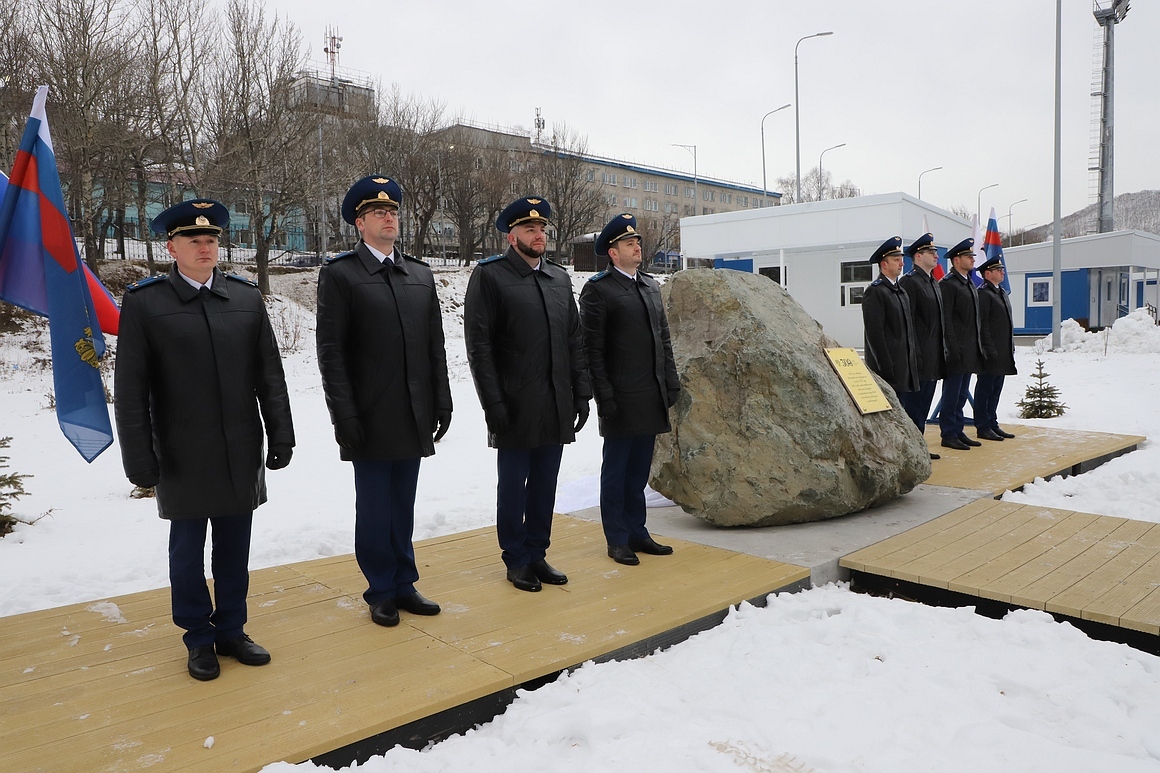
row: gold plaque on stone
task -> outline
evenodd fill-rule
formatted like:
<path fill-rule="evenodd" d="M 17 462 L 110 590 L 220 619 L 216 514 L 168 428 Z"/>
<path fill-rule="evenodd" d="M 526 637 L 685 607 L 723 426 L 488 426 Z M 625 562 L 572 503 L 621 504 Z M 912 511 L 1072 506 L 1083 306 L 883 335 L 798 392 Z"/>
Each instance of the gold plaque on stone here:
<path fill-rule="evenodd" d="M 828 348 L 824 351 L 851 398 L 862 415 L 890 410 L 892 406 L 880 388 L 869 370 L 853 348 Z"/>

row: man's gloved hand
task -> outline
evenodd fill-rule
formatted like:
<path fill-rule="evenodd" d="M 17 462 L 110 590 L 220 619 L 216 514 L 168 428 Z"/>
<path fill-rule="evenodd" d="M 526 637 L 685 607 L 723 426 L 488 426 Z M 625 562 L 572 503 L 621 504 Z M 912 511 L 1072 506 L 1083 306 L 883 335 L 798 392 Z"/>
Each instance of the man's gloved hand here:
<path fill-rule="evenodd" d="M 588 401 L 586 400 L 577 400 L 574 405 L 576 415 L 576 419 L 574 429 L 574 433 L 579 433 L 589 418 L 590 412 L 590 407 Z"/>
<path fill-rule="evenodd" d="M 607 419 L 611 418 L 617 414 L 617 403 L 612 399 L 602 401 L 598 401 L 597 405 L 598 411 L 598 417 Z"/>
<path fill-rule="evenodd" d="M 143 489 L 150 489 L 155 487 L 159 480 L 159 470 L 156 468 L 132 474 L 127 476 L 131 483 Z"/>
<path fill-rule="evenodd" d="M 272 444 L 268 450 L 266 465 L 267 469 L 274 470 L 284 469 L 290 462 L 294 448 L 289 444 L 280 443 L 278 444 Z"/>
<path fill-rule="evenodd" d="M 680 390 L 676 390 L 667 392 L 667 408 L 670 408 L 675 405 L 680 393 Z"/>
<path fill-rule="evenodd" d="M 502 434 L 507 431 L 510 425 L 510 420 L 506 407 L 501 401 L 485 408 L 485 420 L 489 430 L 493 434 L 497 435 Z"/>
<path fill-rule="evenodd" d="M 356 417 L 351 417 L 338 420 L 334 426 L 335 437 L 339 445 L 343 448 L 351 450 L 361 447 L 363 443 L 363 434 L 360 420 Z"/>
<path fill-rule="evenodd" d="M 436 412 L 433 442 L 437 443 L 444 437 L 447 432 L 451 422 L 452 410 L 442 410 Z"/>

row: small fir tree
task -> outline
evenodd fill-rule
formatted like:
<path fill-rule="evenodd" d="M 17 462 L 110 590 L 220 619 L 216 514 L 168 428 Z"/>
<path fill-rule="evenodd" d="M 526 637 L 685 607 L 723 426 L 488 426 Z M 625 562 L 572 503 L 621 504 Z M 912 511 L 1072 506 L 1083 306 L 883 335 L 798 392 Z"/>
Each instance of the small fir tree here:
<path fill-rule="evenodd" d="M 1063 414 L 1067 406 L 1059 400 L 1059 392 L 1057 388 L 1049 384 L 1045 380 L 1049 374 L 1043 371 L 1044 363 L 1040 359 L 1036 364 L 1037 368 L 1036 372 L 1032 374 L 1033 382 L 1029 384 L 1023 399 L 1017 402 L 1021 418 L 1053 418 Z"/>
<path fill-rule="evenodd" d="M 22 474 L 0 472 L 0 536 L 9 533 L 17 521 L 14 517 L 5 512 L 17 498 L 27 493 L 23 487 L 23 479 L 31 476 Z M 0 455 L 0 471 L 8 468 L 7 462 L 9 457 Z M 8 448 L 11 437 L 0 438 L 0 449 Z"/>

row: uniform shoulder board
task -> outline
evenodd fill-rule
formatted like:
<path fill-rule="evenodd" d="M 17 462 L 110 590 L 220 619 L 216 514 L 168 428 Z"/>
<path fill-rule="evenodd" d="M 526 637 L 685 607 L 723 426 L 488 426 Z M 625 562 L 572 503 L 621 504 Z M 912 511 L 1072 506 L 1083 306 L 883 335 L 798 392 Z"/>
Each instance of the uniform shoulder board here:
<path fill-rule="evenodd" d="M 225 273 L 225 278 L 230 279 L 244 283 L 254 287 L 258 287 L 258 283 L 255 281 L 237 274 L 229 273 Z"/>
<path fill-rule="evenodd" d="M 499 261 L 503 259 L 506 255 L 500 254 L 478 260 L 478 265 L 483 265 Z"/>
<path fill-rule="evenodd" d="M 156 274 L 142 279 L 136 282 L 129 284 L 126 288 L 126 292 L 132 292 L 161 281 L 167 278 L 167 275 L 163 274 Z"/>
<path fill-rule="evenodd" d="M 429 267 L 431 266 L 423 260 L 404 253 L 402 254 L 405 260 L 406 260 L 423 265 Z"/>
<path fill-rule="evenodd" d="M 567 270 L 567 267 L 561 263 L 555 261 L 546 257 L 542 259 L 550 264 L 554 265 L 563 269 Z"/>
<path fill-rule="evenodd" d="M 588 281 L 591 282 L 595 282 L 605 278 L 605 277 L 609 276 L 608 270 L 603 270 L 593 275 Z"/>
<path fill-rule="evenodd" d="M 877 286 L 883 283 L 883 279 L 880 277 L 871 282 L 871 286 Z"/>
<path fill-rule="evenodd" d="M 330 257 L 326 259 L 325 264 L 329 264 L 343 259 L 351 256 L 356 253 L 353 251 L 348 251 Z"/>

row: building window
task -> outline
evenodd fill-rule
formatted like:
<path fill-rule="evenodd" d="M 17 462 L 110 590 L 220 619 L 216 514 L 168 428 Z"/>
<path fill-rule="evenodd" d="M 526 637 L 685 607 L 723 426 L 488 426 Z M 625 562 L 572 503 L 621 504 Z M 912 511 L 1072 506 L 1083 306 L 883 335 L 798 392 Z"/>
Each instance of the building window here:
<path fill-rule="evenodd" d="M 474 168 L 477 170 L 482 170 L 484 166 L 483 158 L 477 157 L 474 160 Z"/>
<path fill-rule="evenodd" d="M 1049 277 L 1027 277 L 1027 307 L 1041 307 L 1053 305 L 1052 294 L 1052 279 Z"/>
<path fill-rule="evenodd" d="M 781 266 L 771 266 L 769 267 L 764 267 L 759 269 L 759 273 L 763 276 L 765 276 L 780 284 L 781 282 Z"/>
<path fill-rule="evenodd" d="M 650 180 L 646 179 L 643 182 L 644 191 L 649 192 L 659 192 L 659 182 L 654 180 Z"/>
<path fill-rule="evenodd" d="M 637 208 L 638 205 L 636 197 L 625 197 L 623 201 L 626 208 Z"/>
<path fill-rule="evenodd" d="M 618 199 L 617 195 L 614 193 L 608 194 L 605 198 L 606 203 L 612 206 L 616 206 Z"/>
<path fill-rule="evenodd" d="M 684 191 L 684 196 L 687 198 L 694 198 L 695 194 L 694 188 L 689 186 L 685 186 Z"/>
<path fill-rule="evenodd" d="M 634 189 L 638 187 L 638 182 L 636 177 L 631 177 L 624 176 L 624 187 Z"/>
<path fill-rule="evenodd" d="M 747 196 L 739 195 L 737 198 L 737 205 L 744 207 L 749 207 L 749 199 Z"/>
<path fill-rule="evenodd" d="M 510 185 L 510 192 L 514 195 L 518 195 L 519 187 L 517 182 L 512 182 Z"/>
<path fill-rule="evenodd" d="M 720 199 L 722 204 L 728 204 L 732 203 L 732 195 L 726 192 L 722 192 Z"/>
<path fill-rule="evenodd" d="M 840 306 L 860 305 L 866 288 L 873 279 L 873 266 L 864 260 L 854 262 L 844 262 L 840 264 Z"/>
<path fill-rule="evenodd" d="M 666 183 L 665 188 L 665 194 L 671 196 L 675 196 L 679 195 L 679 186 L 676 184 L 672 184 Z"/>
<path fill-rule="evenodd" d="M 586 178 L 585 176 L 586 181 L 591 182 L 595 181 L 595 169 L 588 169 L 586 173 Z"/>
<path fill-rule="evenodd" d="M 702 193 L 702 197 L 704 201 L 715 201 L 715 195 L 714 191 L 706 189 Z"/>
<path fill-rule="evenodd" d="M 516 172 L 520 172 L 520 165 L 518 160 L 514 159 L 509 159 L 509 171 Z"/>
<path fill-rule="evenodd" d="M 695 210 L 694 206 L 690 205 L 684 205 L 684 214 L 687 216 L 691 216 L 695 214 Z"/>
<path fill-rule="evenodd" d="M 647 211 L 652 211 L 656 212 L 659 211 L 659 202 L 655 200 L 646 198 L 643 202 L 643 208 Z"/>

